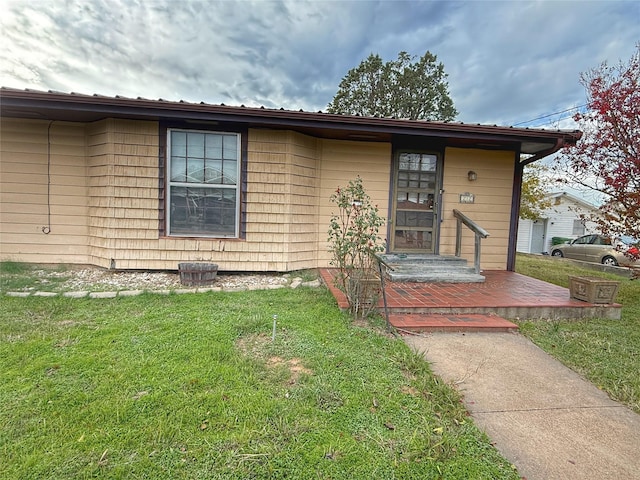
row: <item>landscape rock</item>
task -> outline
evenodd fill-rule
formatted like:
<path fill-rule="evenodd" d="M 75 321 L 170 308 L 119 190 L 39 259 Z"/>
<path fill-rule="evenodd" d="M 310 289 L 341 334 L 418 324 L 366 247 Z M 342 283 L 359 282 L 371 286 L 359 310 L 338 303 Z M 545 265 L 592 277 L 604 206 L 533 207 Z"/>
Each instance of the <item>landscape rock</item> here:
<path fill-rule="evenodd" d="M 54 296 L 59 294 L 71 298 L 112 298 L 116 296 L 134 296 L 146 292 L 151 292 L 160 294 L 226 291 L 230 292 L 239 291 L 277 289 L 285 287 L 297 288 L 302 285 L 310 287 L 320 287 L 320 280 L 303 282 L 302 278 L 288 274 L 271 273 L 271 274 L 218 273 L 212 285 L 186 289 L 180 282 L 179 272 L 116 271 L 95 267 L 71 267 L 65 270 L 61 269 L 52 270 L 44 269 L 33 270 L 33 274 L 40 279 L 40 286 L 32 286 L 24 287 L 23 291 L 6 292 L 6 295 L 24 297 L 32 295 L 43 296 Z"/>

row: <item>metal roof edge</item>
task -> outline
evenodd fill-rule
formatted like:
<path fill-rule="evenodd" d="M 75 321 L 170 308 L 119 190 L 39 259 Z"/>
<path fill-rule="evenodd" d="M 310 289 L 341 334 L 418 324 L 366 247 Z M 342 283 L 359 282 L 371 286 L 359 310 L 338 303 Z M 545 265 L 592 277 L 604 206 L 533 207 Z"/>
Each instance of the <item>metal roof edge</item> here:
<path fill-rule="evenodd" d="M 562 139 L 564 143 L 575 143 L 583 134 L 578 130 L 553 130 L 511 127 L 492 125 L 402 119 L 386 117 L 372 117 L 294 110 L 260 107 L 233 106 L 188 102 L 183 100 L 171 101 L 162 99 L 152 100 L 140 97 L 135 98 L 120 96 L 113 97 L 95 94 L 69 93 L 28 89 L 21 90 L 9 87 L 0 87 L 0 104 L 5 105 L 8 100 L 46 104 L 58 104 L 57 109 L 72 108 L 88 111 L 100 111 L 99 107 L 106 109 L 105 113 L 115 114 L 119 111 L 128 110 L 128 114 L 167 115 L 174 117 L 181 112 L 207 116 L 220 115 L 246 121 L 263 122 L 267 124 L 289 124 L 299 126 L 303 124 L 320 124 L 326 128 L 379 127 L 383 129 L 398 129 L 410 135 L 412 131 L 427 130 L 435 132 L 469 134 L 483 134 L 514 139 L 521 138 L 535 138 Z"/>

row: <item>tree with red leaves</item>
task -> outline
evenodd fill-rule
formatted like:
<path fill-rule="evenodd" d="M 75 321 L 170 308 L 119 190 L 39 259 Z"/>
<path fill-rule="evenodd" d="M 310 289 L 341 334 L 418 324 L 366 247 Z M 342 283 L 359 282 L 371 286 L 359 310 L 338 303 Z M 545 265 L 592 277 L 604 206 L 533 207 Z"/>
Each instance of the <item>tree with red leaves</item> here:
<path fill-rule="evenodd" d="M 613 68 L 605 63 L 581 75 L 580 80 L 587 92 L 587 111 L 573 116 L 584 134 L 578 145 L 566 148 L 558 158 L 554 167 L 561 181 L 577 188 L 597 192 L 603 199 L 599 215 L 594 219 L 603 233 L 611 236 L 626 235 L 640 239 L 640 44 L 627 64 L 621 63 Z"/>

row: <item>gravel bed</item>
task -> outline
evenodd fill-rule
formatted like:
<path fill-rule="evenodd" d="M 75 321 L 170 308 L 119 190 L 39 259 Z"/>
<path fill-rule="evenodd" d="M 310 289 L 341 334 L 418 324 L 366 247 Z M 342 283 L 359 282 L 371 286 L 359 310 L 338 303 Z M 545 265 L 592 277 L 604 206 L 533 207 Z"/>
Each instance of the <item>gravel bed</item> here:
<path fill-rule="evenodd" d="M 196 288 L 180 284 L 180 274 L 171 272 L 157 272 L 113 271 L 96 268 L 85 268 L 74 270 L 61 271 L 41 270 L 35 270 L 31 273 L 39 278 L 39 286 L 29 287 L 23 290 L 87 291 L 162 290 L 170 290 Z M 293 279 L 290 274 L 218 274 L 211 286 L 226 290 L 265 289 L 289 285 Z"/>

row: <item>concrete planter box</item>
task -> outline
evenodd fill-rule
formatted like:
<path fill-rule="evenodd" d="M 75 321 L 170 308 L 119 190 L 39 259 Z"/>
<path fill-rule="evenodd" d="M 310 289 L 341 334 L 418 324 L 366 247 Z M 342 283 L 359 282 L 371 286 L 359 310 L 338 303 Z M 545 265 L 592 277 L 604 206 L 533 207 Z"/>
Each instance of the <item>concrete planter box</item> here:
<path fill-rule="evenodd" d="M 613 303 L 617 294 L 620 282 L 598 278 L 588 277 L 580 277 L 570 276 L 569 281 L 570 297 L 590 303 L 599 304 L 609 304 Z"/>

